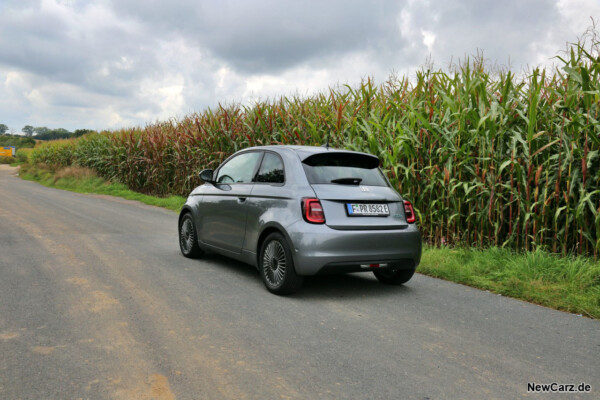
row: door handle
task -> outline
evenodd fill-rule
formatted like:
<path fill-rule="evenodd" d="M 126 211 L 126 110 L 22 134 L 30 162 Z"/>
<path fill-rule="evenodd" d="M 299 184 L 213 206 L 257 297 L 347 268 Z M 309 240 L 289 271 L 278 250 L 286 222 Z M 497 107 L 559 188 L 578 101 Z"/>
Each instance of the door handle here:
<path fill-rule="evenodd" d="M 238 197 L 238 203 L 243 203 L 245 202 L 247 198 L 245 197 Z"/>

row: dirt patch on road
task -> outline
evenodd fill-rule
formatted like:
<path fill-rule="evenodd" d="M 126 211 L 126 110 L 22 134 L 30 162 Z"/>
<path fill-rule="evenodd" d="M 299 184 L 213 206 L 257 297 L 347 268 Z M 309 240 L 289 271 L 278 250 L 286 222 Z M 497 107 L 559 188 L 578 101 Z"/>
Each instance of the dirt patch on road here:
<path fill-rule="evenodd" d="M 99 313 L 106 310 L 110 309 L 115 306 L 120 304 L 119 301 L 112 297 L 108 293 L 98 290 L 91 292 L 91 297 L 83 300 L 83 304 L 85 304 L 89 310 L 95 313 Z"/>
<path fill-rule="evenodd" d="M 115 398 L 119 399 L 154 400 L 175 400 L 176 397 L 170 388 L 170 386 L 167 376 L 156 373 L 148 377 L 148 378 L 142 386 L 128 389 L 120 389 L 116 391 Z M 121 378 L 117 378 L 110 381 L 111 386 L 123 384 Z"/>
<path fill-rule="evenodd" d="M 84 286 L 88 286 L 89 285 L 89 281 L 87 279 L 78 277 L 73 277 L 66 280 L 69 283 L 76 285 Z"/>
<path fill-rule="evenodd" d="M 165 376 L 158 374 L 153 374 L 151 378 L 151 388 L 152 398 L 160 400 L 175 400 L 175 395 L 171 392 L 170 387 L 168 380 Z"/>
<path fill-rule="evenodd" d="M 15 176 L 19 174 L 18 173 L 19 167 L 13 167 L 7 164 L 0 164 L 0 173 L 3 173 Z"/>
<path fill-rule="evenodd" d="M 8 332 L 0 334 L 0 339 L 3 340 L 10 340 L 15 338 L 19 336 L 19 334 L 17 333 L 11 332 Z"/>
<path fill-rule="evenodd" d="M 33 353 L 39 354 L 42 355 L 49 355 L 54 351 L 54 347 L 44 346 L 36 346 L 31 349 Z"/>

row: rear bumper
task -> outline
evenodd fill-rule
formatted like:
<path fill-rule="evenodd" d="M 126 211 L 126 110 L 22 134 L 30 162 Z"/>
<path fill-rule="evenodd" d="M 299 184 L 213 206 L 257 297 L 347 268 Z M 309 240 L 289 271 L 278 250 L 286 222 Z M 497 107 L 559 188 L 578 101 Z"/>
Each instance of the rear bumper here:
<path fill-rule="evenodd" d="M 386 268 L 401 269 L 412 269 L 417 267 L 420 261 L 422 248 L 421 234 L 414 224 L 404 229 L 394 230 L 334 230 L 325 225 L 315 225 L 300 221 L 287 231 L 294 232 L 290 236 L 296 271 L 299 275 L 312 275 L 330 273 L 340 273 L 372 270 L 366 264 L 387 264 Z"/>

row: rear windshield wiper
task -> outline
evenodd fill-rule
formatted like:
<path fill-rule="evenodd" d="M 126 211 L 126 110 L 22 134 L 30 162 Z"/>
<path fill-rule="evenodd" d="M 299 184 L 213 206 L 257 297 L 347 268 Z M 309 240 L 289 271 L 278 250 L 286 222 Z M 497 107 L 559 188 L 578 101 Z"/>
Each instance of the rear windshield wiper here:
<path fill-rule="evenodd" d="M 358 185 L 363 180 L 360 178 L 349 177 L 347 178 L 342 178 L 334 179 L 330 181 L 331 183 L 342 184 Z"/>

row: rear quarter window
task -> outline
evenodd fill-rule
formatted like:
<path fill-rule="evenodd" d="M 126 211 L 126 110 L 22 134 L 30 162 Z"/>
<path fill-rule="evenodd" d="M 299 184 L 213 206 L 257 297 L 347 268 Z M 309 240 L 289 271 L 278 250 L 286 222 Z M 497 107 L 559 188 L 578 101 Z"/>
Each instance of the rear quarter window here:
<path fill-rule="evenodd" d="M 266 152 L 263 159 L 258 173 L 256 178 L 256 182 L 263 183 L 284 183 L 285 178 L 284 175 L 284 169 L 283 162 L 279 156 L 272 153 Z"/>
<path fill-rule="evenodd" d="M 379 161 L 377 157 L 364 154 L 332 152 L 312 155 L 303 160 L 302 164 L 308 180 L 312 184 L 326 184 L 335 183 L 334 180 L 342 180 L 352 178 L 356 178 L 360 179 L 360 185 L 375 186 L 388 186 L 387 181 L 378 167 Z"/>

